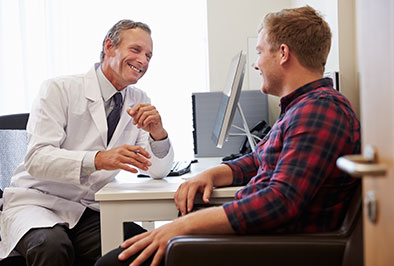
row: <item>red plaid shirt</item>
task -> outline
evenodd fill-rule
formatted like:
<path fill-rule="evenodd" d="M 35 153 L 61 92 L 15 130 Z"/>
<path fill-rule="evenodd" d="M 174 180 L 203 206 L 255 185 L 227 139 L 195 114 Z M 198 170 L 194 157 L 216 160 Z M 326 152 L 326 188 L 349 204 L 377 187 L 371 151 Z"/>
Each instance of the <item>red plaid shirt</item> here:
<path fill-rule="evenodd" d="M 347 99 L 333 88 L 331 79 L 324 78 L 303 86 L 281 99 L 281 115 L 270 132 L 256 147 L 256 151 L 235 160 L 225 163 L 232 168 L 234 178 L 233 185 L 246 185 L 237 192 L 234 201 L 224 204 L 223 207 L 234 230 L 238 233 L 281 232 L 320 232 L 334 230 L 340 226 L 351 198 L 360 181 L 347 175 L 336 167 L 337 158 L 344 155 L 360 153 L 360 125 L 355 113 Z"/>

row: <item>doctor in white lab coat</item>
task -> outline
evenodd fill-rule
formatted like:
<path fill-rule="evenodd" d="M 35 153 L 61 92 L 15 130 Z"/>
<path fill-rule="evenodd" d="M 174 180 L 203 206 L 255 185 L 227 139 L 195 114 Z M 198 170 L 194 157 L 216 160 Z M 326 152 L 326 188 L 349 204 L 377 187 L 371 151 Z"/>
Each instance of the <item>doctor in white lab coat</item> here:
<path fill-rule="evenodd" d="M 124 20 L 114 25 L 104 39 L 101 64 L 96 64 L 87 74 L 55 78 L 45 82 L 31 112 L 27 128 L 29 139 L 28 150 L 24 163 L 18 167 L 11 181 L 11 186 L 4 191 L 4 205 L 0 217 L 1 240 L 0 245 L 0 258 L 7 257 L 13 250 L 25 256 L 28 265 L 73 265 L 79 258 L 92 264 L 100 256 L 99 209 L 98 203 L 94 199 L 94 193 L 113 179 L 120 169 L 136 173 L 138 168 L 154 177 L 165 177 L 170 170 L 173 159 L 173 150 L 166 131 L 163 127 L 160 115 L 144 92 L 132 86 L 142 77 L 147 70 L 152 53 L 152 39 L 147 25 Z M 114 105 L 112 97 L 117 92 L 121 92 L 123 101 L 121 115 L 113 135 L 107 145 L 107 117 Z"/>

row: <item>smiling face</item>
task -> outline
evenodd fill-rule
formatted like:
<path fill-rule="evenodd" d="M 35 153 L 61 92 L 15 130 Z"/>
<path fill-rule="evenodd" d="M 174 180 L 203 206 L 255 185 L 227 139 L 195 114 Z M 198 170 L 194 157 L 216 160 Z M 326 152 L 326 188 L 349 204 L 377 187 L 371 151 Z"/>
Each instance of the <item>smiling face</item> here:
<path fill-rule="evenodd" d="M 153 43 L 150 34 L 138 27 L 132 29 L 124 30 L 121 34 L 121 41 L 117 47 L 114 46 L 112 40 L 108 38 L 105 41 L 105 56 L 101 66 L 104 74 L 117 90 L 122 90 L 127 86 L 136 83 L 144 75 L 148 68 L 150 60 L 152 56 Z"/>
<path fill-rule="evenodd" d="M 280 97 L 283 86 L 283 79 L 280 67 L 280 50 L 274 51 L 272 50 L 270 45 L 267 41 L 267 36 L 265 30 L 262 30 L 259 34 L 258 38 L 258 42 L 256 48 L 258 56 L 257 60 L 255 64 L 255 69 L 259 71 L 259 73 L 262 78 L 262 84 L 261 91 L 264 93 L 274 95 Z"/>

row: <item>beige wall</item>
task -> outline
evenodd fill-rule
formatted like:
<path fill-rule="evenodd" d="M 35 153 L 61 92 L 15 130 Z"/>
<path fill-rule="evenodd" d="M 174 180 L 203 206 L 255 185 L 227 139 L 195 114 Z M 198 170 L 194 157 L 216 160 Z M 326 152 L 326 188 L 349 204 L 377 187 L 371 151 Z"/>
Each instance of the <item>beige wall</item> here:
<path fill-rule="evenodd" d="M 355 35 L 354 0 L 241 0 L 207 0 L 209 59 L 209 81 L 210 91 L 219 91 L 223 90 L 231 58 L 241 49 L 249 52 L 245 78 L 243 89 L 260 89 L 260 78 L 251 66 L 256 57 L 253 43 L 256 41 L 258 26 L 266 13 L 278 11 L 284 8 L 298 7 L 308 4 L 321 12 L 329 24 L 333 34 L 332 45 L 326 67 L 326 71 L 340 71 L 340 89 L 352 103 L 358 113 L 359 111 L 359 93 L 356 75 Z M 269 123 L 274 123 L 279 114 L 279 98 L 269 95 Z"/>
<path fill-rule="evenodd" d="M 338 0 L 338 31 L 339 35 L 338 39 L 339 55 L 339 67 L 341 91 L 350 101 L 355 109 L 360 118 L 360 90 L 358 81 L 357 66 L 357 62 L 356 27 L 355 0 Z"/>
<path fill-rule="evenodd" d="M 246 64 L 245 77 L 242 90 L 246 90 L 250 89 L 259 90 L 261 78 L 251 65 L 255 62 L 256 57 L 255 46 L 258 27 L 265 15 L 270 12 L 274 12 L 290 6 L 291 0 L 211 0 L 207 0 L 207 4 L 209 57 L 209 79 L 210 91 L 222 91 L 227 77 L 227 73 L 231 60 L 236 53 L 242 49 L 248 52 L 248 60 Z M 273 124 L 276 120 L 279 114 L 278 101 L 277 97 L 269 96 L 269 123 Z"/>
<path fill-rule="evenodd" d="M 257 36 L 257 30 L 260 23 L 266 13 L 276 11 L 290 4 L 290 0 L 271 0 L 267 1 L 257 0 L 207 0 L 208 34 L 210 78 L 210 91 L 221 91 L 224 85 L 229 65 L 232 58 L 242 49 L 247 50 L 248 44 L 248 38 Z M 252 62 L 248 62 L 247 72 L 249 72 L 250 68 Z M 244 82 L 244 89 L 248 89 L 248 82 Z M 249 78 L 246 76 L 246 80 Z"/>

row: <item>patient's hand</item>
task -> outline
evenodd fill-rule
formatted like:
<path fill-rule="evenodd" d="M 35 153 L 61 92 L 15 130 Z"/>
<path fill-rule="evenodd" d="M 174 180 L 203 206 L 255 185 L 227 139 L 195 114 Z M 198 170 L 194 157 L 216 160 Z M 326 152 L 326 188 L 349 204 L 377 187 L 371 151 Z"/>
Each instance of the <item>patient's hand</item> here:
<path fill-rule="evenodd" d="M 175 205 L 180 212 L 184 215 L 191 211 L 192 211 L 195 197 L 197 192 L 203 194 L 202 198 L 205 203 L 209 203 L 210 196 L 213 188 L 213 183 L 212 176 L 205 172 L 202 173 L 188 180 L 180 185 L 177 191 L 174 196 Z"/>
<path fill-rule="evenodd" d="M 174 221 L 148 232 L 142 233 L 127 240 L 121 244 L 121 248 L 126 249 L 119 254 L 118 258 L 122 261 L 126 260 L 137 253 L 142 251 L 130 265 L 140 265 L 150 257 L 154 255 L 154 256 L 151 266 L 158 266 L 165 254 L 168 241 L 174 236 L 190 234 L 235 234 L 222 206 L 219 207 L 212 207 L 196 212 L 194 212 L 176 219 Z"/>
<path fill-rule="evenodd" d="M 192 210 L 196 193 L 200 193 L 203 195 L 202 198 L 205 203 L 209 203 L 210 198 L 213 187 L 219 187 L 231 185 L 233 181 L 233 174 L 231 169 L 227 164 L 222 164 L 215 167 L 208 169 L 192 178 L 180 185 L 177 191 L 174 196 L 175 205 L 180 212 L 184 215 Z"/>
<path fill-rule="evenodd" d="M 183 235 L 188 233 L 185 229 L 185 223 L 178 218 L 174 221 L 151 231 L 140 234 L 133 237 L 125 241 L 121 244 L 121 248 L 126 249 L 121 253 L 120 253 L 118 258 L 122 261 L 126 260 L 137 253 L 141 251 L 141 253 L 132 263 L 132 265 L 140 265 L 150 257 L 154 255 L 154 257 L 151 265 L 158 266 L 160 262 L 164 256 L 166 249 L 168 241 L 173 237 L 179 235 Z M 181 217 L 182 220 L 185 217 Z"/>

